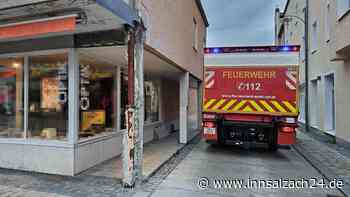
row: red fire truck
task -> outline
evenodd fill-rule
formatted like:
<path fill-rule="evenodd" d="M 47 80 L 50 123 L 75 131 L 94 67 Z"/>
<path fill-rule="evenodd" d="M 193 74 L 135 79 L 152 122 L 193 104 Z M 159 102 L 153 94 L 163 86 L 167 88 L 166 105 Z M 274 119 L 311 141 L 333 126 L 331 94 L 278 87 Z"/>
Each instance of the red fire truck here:
<path fill-rule="evenodd" d="M 267 144 L 270 150 L 276 150 L 279 145 L 290 145 L 295 143 L 296 138 L 295 130 L 297 127 L 297 118 L 299 113 L 298 106 L 298 92 L 299 76 L 298 72 L 299 56 L 300 46 L 260 46 L 256 47 L 239 47 L 205 48 L 205 82 L 203 104 L 203 136 L 209 144 L 230 144 L 241 145 L 255 143 L 262 143 Z"/>

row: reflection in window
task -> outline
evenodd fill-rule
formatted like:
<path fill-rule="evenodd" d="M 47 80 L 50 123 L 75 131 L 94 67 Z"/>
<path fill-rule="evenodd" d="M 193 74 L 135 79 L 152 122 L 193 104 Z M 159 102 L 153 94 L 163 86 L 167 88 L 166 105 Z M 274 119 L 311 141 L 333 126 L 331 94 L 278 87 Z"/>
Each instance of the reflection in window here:
<path fill-rule="evenodd" d="M 19 58 L 7 58 L 5 59 L 0 59 L 0 137 L 4 137 L 19 138 L 24 137 L 23 134 L 23 59 Z"/>
<path fill-rule="evenodd" d="M 79 137 L 82 138 L 94 136 L 101 134 L 110 133 L 116 131 L 116 118 L 117 114 L 116 103 L 117 99 L 116 72 L 116 67 L 107 64 L 85 61 L 83 58 L 80 63 L 80 128 Z"/>
<path fill-rule="evenodd" d="M 68 80 L 67 65 L 68 61 L 67 54 L 57 54 L 53 55 L 34 56 L 29 58 L 29 103 L 28 126 L 28 133 L 29 137 L 36 138 L 50 139 L 67 140 L 68 106 Z"/>
<path fill-rule="evenodd" d="M 144 85 L 145 91 L 145 106 L 145 121 L 148 122 L 154 122 L 159 121 L 159 86 L 156 82 L 152 81 L 145 81 Z"/>
<path fill-rule="evenodd" d="M 160 89 L 159 84 L 157 81 L 152 81 L 146 80 L 144 83 L 144 116 L 146 124 L 148 123 L 155 122 L 160 120 L 159 113 L 160 100 L 159 99 L 159 93 Z M 121 74 L 121 119 L 120 121 L 121 125 L 121 129 L 126 129 L 125 111 L 126 111 L 128 103 L 128 75 L 123 72 Z"/>

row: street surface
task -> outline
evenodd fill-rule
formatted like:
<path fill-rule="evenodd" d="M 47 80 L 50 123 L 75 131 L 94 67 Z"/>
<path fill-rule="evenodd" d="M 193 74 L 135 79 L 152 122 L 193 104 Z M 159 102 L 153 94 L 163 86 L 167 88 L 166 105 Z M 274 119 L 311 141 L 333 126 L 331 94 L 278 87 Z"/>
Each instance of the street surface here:
<path fill-rule="evenodd" d="M 277 152 L 273 153 L 267 151 L 263 149 L 254 149 L 246 150 L 233 147 L 213 147 L 207 144 L 202 139 L 193 149 L 159 185 L 153 191 L 141 192 L 136 193 L 135 196 L 145 196 L 160 197 L 165 196 L 169 197 L 174 196 L 179 196 L 183 197 L 190 196 L 207 196 L 214 197 L 218 196 L 261 197 L 259 196 L 297 197 L 318 196 L 323 197 L 344 196 L 336 189 L 324 189 L 329 182 L 325 181 L 323 186 L 321 185 L 323 178 L 310 164 L 293 149 L 281 149 Z M 277 180 L 282 179 L 288 182 L 290 189 L 273 189 L 269 188 L 251 189 L 237 189 L 233 188 L 229 189 L 216 188 L 222 179 L 231 180 L 242 179 L 246 184 L 248 180 Z M 297 180 L 304 180 L 304 188 L 306 180 L 310 185 L 316 188 L 293 189 L 293 182 Z M 227 184 L 226 186 L 235 186 Z"/>

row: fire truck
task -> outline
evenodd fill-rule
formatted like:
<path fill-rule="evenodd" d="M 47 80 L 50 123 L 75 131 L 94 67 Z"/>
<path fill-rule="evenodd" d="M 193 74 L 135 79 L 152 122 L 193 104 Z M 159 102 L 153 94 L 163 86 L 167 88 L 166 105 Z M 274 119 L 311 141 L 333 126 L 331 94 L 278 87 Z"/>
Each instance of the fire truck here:
<path fill-rule="evenodd" d="M 211 144 L 227 144 L 240 145 L 261 144 L 267 145 L 270 150 L 274 151 L 278 149 L 279 145 L 290 145 L 295 143 L 296 139 L 297 118 L 299 113 L 298 104 L 299 64 L 299 58 L 300 46 L 256 46 L 254 47 L 233 47 L 205 48 L 205 80 L 203 98 L 203 136 L 206 141 Z"/>

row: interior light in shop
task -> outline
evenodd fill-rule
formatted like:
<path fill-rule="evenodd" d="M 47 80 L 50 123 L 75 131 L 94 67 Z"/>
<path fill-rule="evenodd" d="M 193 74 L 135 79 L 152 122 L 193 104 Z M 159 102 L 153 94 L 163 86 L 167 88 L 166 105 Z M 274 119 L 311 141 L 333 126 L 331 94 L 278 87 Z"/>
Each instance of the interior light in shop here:
<path fill-rule="evenodd" d="M 20 63 L 16 62 L 15 61 L 12 65 L 13 68 L 19 68 L 20 67 Z"/>

